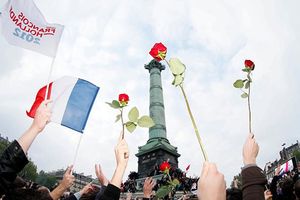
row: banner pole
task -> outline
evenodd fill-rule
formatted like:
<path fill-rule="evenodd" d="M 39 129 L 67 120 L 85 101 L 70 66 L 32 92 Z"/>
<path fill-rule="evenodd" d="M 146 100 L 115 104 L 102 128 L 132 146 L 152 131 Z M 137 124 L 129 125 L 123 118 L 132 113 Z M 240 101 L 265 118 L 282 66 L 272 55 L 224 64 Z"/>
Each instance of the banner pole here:
<path fill-rule="evenodd" d="M 83 132 L 80 137 L 79 141 L 77 145 L 75 154 L 73 162 L 73 169 L 74 169 L 76 162 L 79 150 L 79 147 L 81 143 Z"/>
<path fill-rule="evenodd" d="M 47 82 L 45 83 L 47 84 L 46 87 L 46 91 L 45 98 L 43 99 L 47 100 L 48 98 L 48 92 L 50 83 L 50 79 L 52 74 L 54 64 L 56 56 L 52 58 L 52 60 L 49 73 Z"/>

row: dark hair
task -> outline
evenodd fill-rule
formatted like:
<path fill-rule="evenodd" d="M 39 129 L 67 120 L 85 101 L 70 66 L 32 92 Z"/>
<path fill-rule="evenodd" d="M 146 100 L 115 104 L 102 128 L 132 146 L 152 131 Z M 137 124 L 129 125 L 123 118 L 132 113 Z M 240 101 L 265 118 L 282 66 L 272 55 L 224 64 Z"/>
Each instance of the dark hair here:
<path fill-rule="evenodd" d="M 287 195 L 293 194 L 294 187 L 294 183 L 292 179 L 291 178 L 287 178 L 283 180 L 281 188 L 282 188 L 282 194 L 286 196 Z"/>
<path fill-rule="evenodd" d="M 296 198 L 300 198 L 300 179 L 298 179 L 295 184 L 294 186 L 295 188 L 295 195 L 298 197 Z"/>
<path fill-rule="evenodd" d="M 51 196 L 50 195 L 49 191 L 45 190 L 27 189 L 21 188 L 17 188 L 13 190 L 2 199 L 5 200 L 52 200 Z"/>
<path fill-rule="evenodd" d="M 227 189 L 226 192 L 226 200 L 242 200 L 242 191 L 240 189 L 236 188 L 229 188 L 231 189 Z"/>
<path fill-rule="evenodd" d="M 100 193 L 100 188 L 96 187 L 95 187 L 92 189 L 94 190 L 86 194 L 83 194 L 80 198 L 80 200 L 94 200 L 96 199 L 96 195 L 97 195 L 99 191 Z"/>

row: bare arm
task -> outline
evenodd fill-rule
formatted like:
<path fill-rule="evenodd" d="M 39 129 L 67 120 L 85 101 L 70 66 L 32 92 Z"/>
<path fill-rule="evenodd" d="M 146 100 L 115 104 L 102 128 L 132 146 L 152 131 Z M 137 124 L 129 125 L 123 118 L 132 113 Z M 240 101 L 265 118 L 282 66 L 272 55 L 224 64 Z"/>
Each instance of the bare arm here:
<path fill-rule="evenodd" d="M 121 184 L 124 173 L 126 169 L 129 157 L 129 151 L 127 143 L 126 143 L 125 139 L 122 139 L 122 131 L 121 133 L 118 142 L 117 146 L 115 148 L 115 153 L 117 165 L 116 169 L 110 183 L 115 186 L 119 188 L 121 187 Z"/>
<path fill-rule="evenodd" d="M 28 130 L 18 139 L 18 142 L 26 155 L 31 145 L 38 134 L 44 129 L 46 125 L 49 121 L 51 116 L 51 112 L 49 106 L 48 108 L 48 104 L 52 101 L 48 100 L 42 102 L 37 110 L 32 124 Z"/>
<path fill-rule="evenodd" d="M 63 194 L 67 189 L 71 187 L 75 180 L 75 178 L 72 174 L 73 167 L 72 165 L 68 167 L 63 177 L 63 179 L 60 183 L 50 194 L 53 200 L 58 200 Z"/>

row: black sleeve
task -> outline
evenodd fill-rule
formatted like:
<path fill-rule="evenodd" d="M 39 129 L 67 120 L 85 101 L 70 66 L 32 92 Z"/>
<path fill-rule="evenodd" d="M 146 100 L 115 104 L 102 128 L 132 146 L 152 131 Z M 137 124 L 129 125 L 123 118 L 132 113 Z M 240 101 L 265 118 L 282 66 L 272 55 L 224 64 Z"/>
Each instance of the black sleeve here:
<path fill-rule="evenodd" d="M 73 194 L 70 195 L 66 198 L 63 200 L 77 200 L 76 196 Z"/>
<path fill-rule="evenodd" d="M 281 176 L 274 176 L 270 185 L 270 190 L 272 194 L 272 198 L 273 200 L 277 200 L 278 199 L 277 190 L 277 182 L 279 181 L 280 177 Z"/>
<path fill-rule="evenodd" d="M 14 181 L 17 175 L 26 165 L 29 162 L 21 147 L 17 141 L 15 140 L 6 148 L 0 158 L 0 194 L 3 194 L 7 192 L 11 185 Z"/>
<path fill-rule="evenodd" d="M 99 200 L 119 200 L 120 196 L 120 188 L 117 187 L 111 184 L 108 184 L 108 185 L 105 189 L 103 193 L 99 198 Z"/>
<path fill-rule="evenodd" d="M 241 174 L 242 176 L 242 186 L 243 200 L 264 200 L 264 193 L 265 185 L 267 182 L 266 178 L 264 174 L 260 168 L 256 166 L 252 166 L 242 170 Z"/>

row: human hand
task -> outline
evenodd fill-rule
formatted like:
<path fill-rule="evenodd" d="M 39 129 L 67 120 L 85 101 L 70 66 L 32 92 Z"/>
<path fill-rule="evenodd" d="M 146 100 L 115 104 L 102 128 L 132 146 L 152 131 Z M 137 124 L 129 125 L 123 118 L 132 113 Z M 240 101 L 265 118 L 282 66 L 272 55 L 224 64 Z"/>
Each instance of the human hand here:
<path fill-rule="evenodd" d="M 272 200 L 272 195 L 271 191 L 267 190 L 265 190 L 264 193 L 265 200 Z"/>
<path fill-rule="evenodd" d="M 80 195 L 83 196 L 81 195 L 86 194 L 92 191 L 93 191 L 94 188 L 90 182 L 89 184 L 85 185 L 83 189 L 79 191 Z"/>
<path fill-rule="evenodd" d="M 126 200 L 131 200 L 132 196 L 132 193 L 130 192 L 128 192 L 126 196 Z"/>
<path fill-rule="evenodd" d="M 218 172 L 216 165 L 214 163 L 204 162 L 203 167 L 200 178 L 198 182 L 198 188 L 197 193 L 198 199 L 209 200 L 225 200 L 226 198 L 226 190 L 224 176 L 222 173 Z"/>
<path fill-rule="evenodd" d="M 128 162 L 129 156 L 129 151 L 128 146 L 124 138 L 122 140 L 122 130 L 121 132 L 118 141 L 118 143 L 116 147 L 115 148 L 115 154 L 117 165 L 117 167 L 122 167 L 126 168 Z"/>
<path fill-rule="evenodd" d="M 73 165 L 72 165 L 68 167 L 65 173 L 61 182 L 60 183 L 61 186 L 65 189 L 66 189 L 70 188 L 73 184 L 75 180 L 75 177 L 72 175 Z"/>
<path fill-rule="evenodd" d="M 102 171 L 102 169 L 100 165 L 101 164 L 96 164 L 95 167 L 95 172 L 98 179 L 101 185 L 107 186 L 109 182 L 109 181 L 106 177 Z"/>
<path fill-rule="evenodd" d="M 243 159 L 244 165 L 252 164 L 256 164 L 256 158 L 258 154 L 259 150 L 259 147 L 255 140 L 254 135 L 253 133 L 249 133 L 249 134 L 244 144 L 243 149 Z"/>
<path fill-rule="evenodd" d="M 152 179 L 152 177 L 147 177 L 145 180 L 143 188 L 144 197 L 146 198 L 150 198 L 152 193 L 153 188 L 155 185 L 156 184 L 155 180 Z"/>
<path fill-rule="evenodd" d="M 31 128 L 35 130 L 38 134 L 39 133 L 44 129 L 46 125 L 50 120 L 51 115 L 51 111 L 49 105 L 52 101 L 50 100 L 46 100 L 42 102 L 36 111 L 36 113 L 34 117 L 34 119 L 32 123 Z"/>

